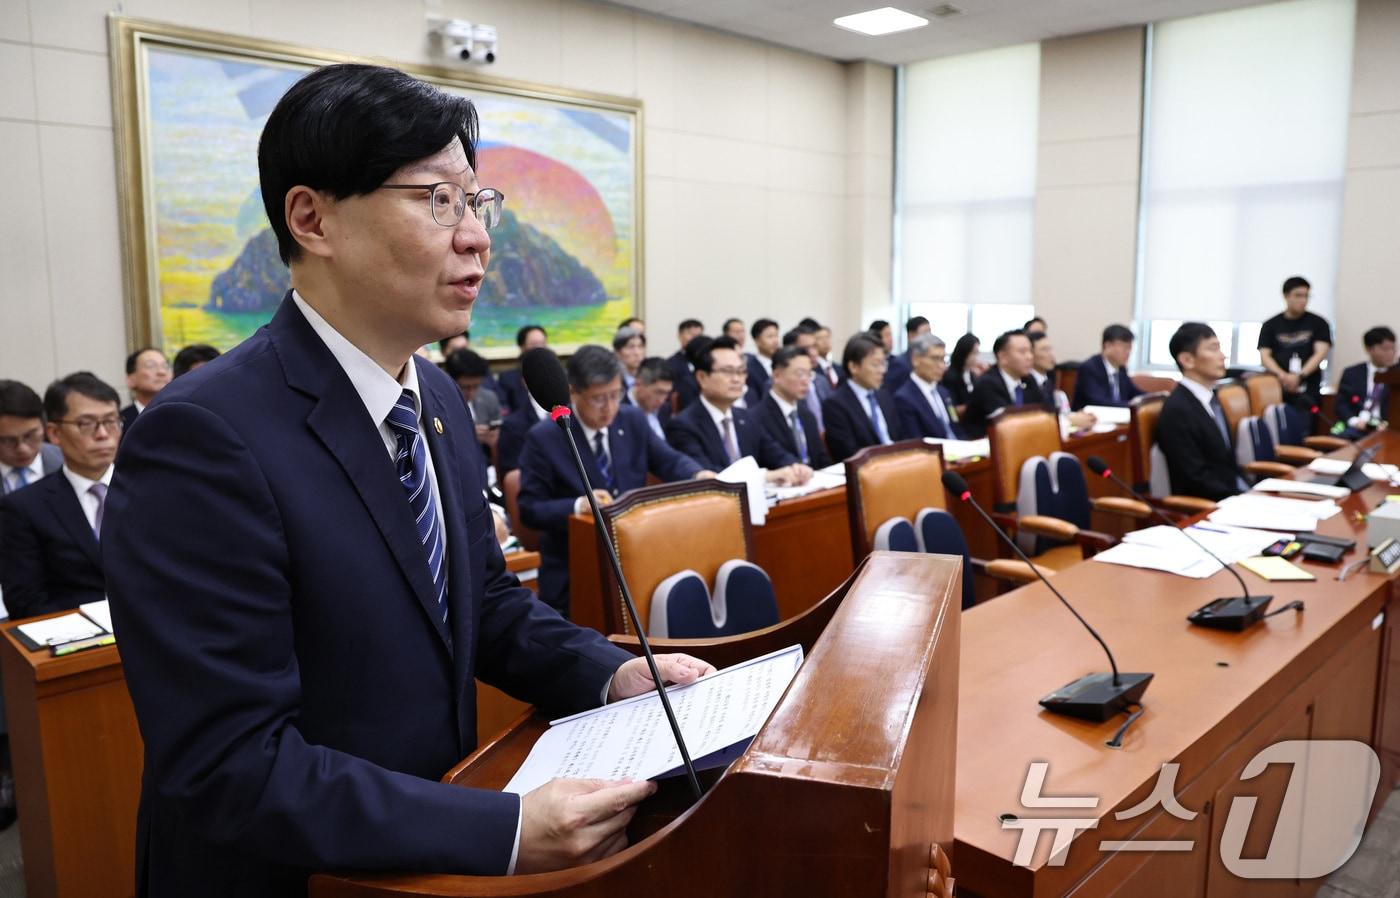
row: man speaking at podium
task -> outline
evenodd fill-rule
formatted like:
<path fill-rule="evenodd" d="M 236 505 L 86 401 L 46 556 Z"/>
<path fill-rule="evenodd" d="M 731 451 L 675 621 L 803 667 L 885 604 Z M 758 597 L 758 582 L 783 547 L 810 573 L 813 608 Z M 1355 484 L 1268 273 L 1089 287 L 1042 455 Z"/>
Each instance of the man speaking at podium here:
<path fill-rule="evenodd" d="M 483 495 L 483 466 L 470 414 L 452 380 L 413 354 L 419 346 L 467 330 L 500 213 L 501 194 L 478 184 L 475 168 L 476 117 L 472 104 L 390 69 L 346 64 L 317 70 L 290 89 L 270 116 L 258 147 L 262 196 L 293 286 L 270 323 L 237 348 L 166 388 L 125 437 L 106 511 L 104 559 L 125 672 L 145 743 L 145 766 L 138 822 L 137 893 L 144 896 L 304 896 L 308 874 L 320 868 L 494 874 L 555 869 L 601 858 L 625 846 L 625 825 L 652 784 L 555 781 L 523 797 L 443 785 L 437 779 L 475 747 L 475 675 L 551 711 L 576 711 L 650 688 L 645 663 L 557 616 L 506 572 Z M 686 683 L 711 670 L 701 661 L 674 654 L 657 658 L 664 678 Z"/>

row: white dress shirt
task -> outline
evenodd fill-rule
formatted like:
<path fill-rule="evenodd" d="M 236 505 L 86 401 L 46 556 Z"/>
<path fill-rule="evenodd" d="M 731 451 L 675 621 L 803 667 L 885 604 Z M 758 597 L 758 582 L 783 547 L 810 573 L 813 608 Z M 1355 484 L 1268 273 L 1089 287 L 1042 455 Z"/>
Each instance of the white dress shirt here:
<path fill-rule="evenodd" d="M 765 356 L 760 353 L 752 353 L 753 357 L 757 359 L 760 364 L 764 369 L 771 380 L 772 375 L 773 363 L 772 358 Z"/>
<path fill-rule="evenodd" d="M 870 401 L 869 397 L 874 393 L 857 383 L 851 378 L 848 382 L 859 400 L 863 411 L 864 410 L 869 418 Z M 883 444 L 889 444 L 893 442 L 890 433 L 889 424 L 884 415 L 878 401 L 875 404 L 875 412 L 880 424 L 880 428 L 884 434 Z"/>
<path fill-rule="evenodd" d="M 19 473 L 20 469 L 0 463 L 0 495 L 6 494 L 19 488 Z M 26 485 L 32 485 L 44 476 L 43 471 L 43 452 L 38 452 L 29 466 L 23 469 Z"/>
<path fill-rule="evenodd" d="M 735 448 L 739 454 L 735 460 L 743 457 L 743 451 L 739 444 L 737 426 L 733 421 L 732 407 L 727 411 L 721 411 L 702 395 L 700 401 L 710 416 L 723 445 L 724 441 L 724 422 L 727 418 L 730 422 L 732 436 Z"/>
<path fill-rule="evenodd" d="M 1001 376 L 1007 388 L 1008 394 L 1011 399 L 1013 405 L 1015 404 L 1016 388 L 1024 388 L 1024 383 L 1020 380 L 1015 379 L 998 365 L 997 369 Z M 1034 368 L 1032 372 L 1034 375 Z"/>
<path fill-rule="evenodd" d="M 75 493 L 91 530 L 96 528 L 96 517 L 99 506 L 99 499 L 90 492 L 92 486 L 99 482 L 110 488 L 114 465 L 109 465 L 101 477 L 96 481 L 87 478 L 73 471 L 65 464 L 61 470 L 72 487 Z"/>
<path fill-rule="evenodd" d="M 1203 406 L 1213 420 L 1216 416 L 1212 403 L 1214 399 L 1214 391 L 1210 388 L 1200 384 L 1188 377 L 1182 377 L 1180 383 L 1184 385 Z"/>

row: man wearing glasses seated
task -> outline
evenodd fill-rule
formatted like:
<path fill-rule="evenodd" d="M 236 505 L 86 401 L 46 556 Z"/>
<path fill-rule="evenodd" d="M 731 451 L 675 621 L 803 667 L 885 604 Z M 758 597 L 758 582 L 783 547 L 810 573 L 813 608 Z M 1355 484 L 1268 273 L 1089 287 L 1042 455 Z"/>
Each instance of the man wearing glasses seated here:
<path fill-rule="evenodd" d="M 45 476 L 59 470 L 63 462 L 59 447 L 45 442 L 42 399 L 29 387 L 17 380 L 0 380 L 0 497 L 37 482 Z"/>
<path fill-rule="evenodd" d="M 606 504 L 621 493 L 646 485 L 648 473 L 666 482 L 715 476 L 695 461 L 668 445 L 652 431 L 642 410 L 622 403 L 622 365 L 615 354 L 601 346 L 585 345 L 570 358 L 566 367 L 574 415 L 570 425 L 599 504 Z M 520 460 L 521 479 L 520 512 L 524 525 L 541 531 L 540 598 L 568 617 L 569 604 L 568 518 L 575 513 L 588 513 L 588 504 L 566 439 L 556 423 L 545 417 L 529 431 Z"/>
<path fill-rule="evenodd" d="M 29 487 L 9 494 L 0 503 L 0 583 L 11 618 L 16 619 L 76 608 L 80 604 L 105 599 L 105 587 L 98 542 L 115 455 L 122 430 L 117 391 L 88 372 L 78 372 L 53 383 L 46 392 L 44 404 L 49 439 L 62 452 L 63 467 Z"/>

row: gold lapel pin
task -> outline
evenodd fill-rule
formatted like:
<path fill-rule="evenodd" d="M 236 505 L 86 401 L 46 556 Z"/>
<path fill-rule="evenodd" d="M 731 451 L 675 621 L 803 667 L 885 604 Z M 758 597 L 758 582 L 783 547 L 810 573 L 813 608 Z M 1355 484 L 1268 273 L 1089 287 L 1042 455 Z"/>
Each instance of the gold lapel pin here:
<path fill-rule="evenodd" d="M 444 433 L 444 428 L 441 421 L 438 417 L 434 417 L 433 420 L 434 427 L 437 433 L 440 435 Z"/>

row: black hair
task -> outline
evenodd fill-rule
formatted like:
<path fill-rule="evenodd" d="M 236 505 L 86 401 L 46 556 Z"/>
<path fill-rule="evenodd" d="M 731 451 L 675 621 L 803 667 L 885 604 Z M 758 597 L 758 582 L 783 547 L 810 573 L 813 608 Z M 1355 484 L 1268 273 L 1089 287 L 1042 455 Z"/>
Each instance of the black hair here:
<path fill-rule="evenodd" d="M 612 341 L 612 345 L 614 352 L 619 352 L 633 339 L 639 339 L 644 349 L 646 345 L 646 338 L 644 332 L 634 328 L 626 327 L 618 330 L 615 334 Z"/>
<path fill-rule="evenodd" d="M 321 67 L 295 83 L 279 101 L 264 126 L 258 148 L 259 183 L 266 213 L 278 241 L 280 257 L 288 265 L 302 253 L 288 226 L 284 209 L 286 194 L 300 184 L 339 199 L 369 194 L 380 187 L 401 167 L 439 153 L 456 139 L 460 141 L 469 166 L 476 168 L 477 115 L 471 100 L 450 94 L 394 68 L 357 64 L 340 64 Z"/>
<path fill-rule="evenodd" d="M 1169 352 L 1180 370 L 1185 370 L 1181 365 L 1179 356 L 1184 353 L 1195 354 L 1200 344 L 1205 340 L 1216 337 L 1216 333 L 1209 325 L 1199 322 L 1185 322 L 1178 328 L 1169 341 Z"/>
<path fill-rule="evenodd" d="M 677 332 L 697 328 L 703 331 L 704 325 L 700 320 L 692 318 L 688 318 L 681 321 L 677 328 Z"/>
<path fill-rule="evenodd" d="M 484 378 L 490 374 L 489 364 L 485 358 L 471 349 L 462 349 L 454 352 L 445 360 L 444 367 L 445 372 L 455 380 L 460 377 L 469 377 Z"/>
<path fill-rule="evenodd" d="M 1367 330 L 1363 336 L 1363 343 L 1366 348 L 1370 348 L 1388 341 L 1393 342 L 1397 339 L 1395 333 L 1391 328 L 1384 326 L 1376 326 Z M 5 413 L 0 410 L 0 414 Z"/>
<path fill-rule="evenodd" d="M 993 354 L 996 355 L 1006 348 L 1012 338 L 1019 336 L 1030 338 L 1029 336 L 1023 329 L 1012 329 L 1003 333 L 996 338 L 993 344 Z"/>
<path fill-rule="evenodd" d="M 1304 278 L 1300 276 L 1292 276 L 1285 280 L 1282 287 L 1282 292 L 1285 297 L 1294 290 L 1300 288 L 1308 288 L 1310 291 L 1310 283 Z"/>
<path fill-rule="evenodd" d="M 157 347 L 148 345 L 138 348 L 127 356 L 125 362 L 125 373 L 129 375 L 134 374 L 137 368 L 138 360 L 142 354 L 152 351 L 160 353 L 163 359 L 165 358 L 164 353 Z"/>
<path fill-rule="evenodd" d="M 637 383 L 641 385 L 647 385 L 660 381 L 673 382 L 674 376 L 666 360 L 660 357 L 653 356 L 645 359 L 639 367 L 636 377 Z"/>
<path fill-rule="evenodd" d="M 742 325 L 742 319 L 732 317 L 727 319 L 722 323 L 720 331 L 721 335 L 727 333 L 730 326 L 735 323 Z"/>
<path fill-rule="evenodd" d="M 759 318 L 750 326 L 750 335 L 753 339 L 757 340 L 760 334 L 769 328 L 778 329 L 778 323 L 772 319 L 766 318 Z"/>
<path fill-rule="evenodd" d="M 622 366 L 616 355 L 604 347 L 596 345 L 583 345 L 568 360 L 566 368 L 569 385 L 575 392 L 582 392 L 592 386 L 607 383 L 622 376 Z"/>
<path fill-rule="evenodd" d="M 536 324 L 527 324 L 518 329 L 516 334 L 515 341 L 518 347 L 523 349 L 525 342 L 530 334 L 535 331 L 539 331 L 547 339 L 548 337 L 547 332 L 543 326 Z"/>
<path fill-rule="evenodd" d="M 41 399 L 34 390 L 21 382 L 14 380 L 0 380 L 0 416 L 11 416 L 19 418 L 44 418 L 44 409 Z"/>
<path fill-rule="evenodd" d="M 1044 339 L 1048 339 L 1048 333 L 1041 331 L 1035 331 L 1025 334 L 1030 341 L 1033 350 L 1037 343 Z"/>
<path fill-rule="evenodd" d="M 698 356 L 706 350 L 708 346 L 715 338 L 709 336 L 702 333 L 691 338 L 685 345 L 682 351 L 686 359 L 691 366 L 696 366 Z"/>
<path fill-rule="evenodd" d="M 621 322 L 618 326 L 619 330 L 636 325 L 645 323 L 640 318 L 633 316 L 635 317 L 630 317 Z"/>
<path fill-rule="evenodd" d="M 977 336 L 969 332 L 958 339 L 950 355 L 949 362 L 950 368 L 958 372 L 962 372 L 966 366 L 968 359 L 976 348 L 981 344 Z"/>
<path fill-rule="evenodd" d="M 783 347 L 792 347 L 796 346 L 797 340 L 801 335 L 815 335 L 817 329 L 803 324 L 800 324 L 784 334 L 781 341 Z"/>
<path fill-rule="evenodd" d="M 844 368 L 848 371 L 851 364 L 859 365 L 874 351 L 884 352 L 884 347 L 882 342 L 870 333 L 855 335 L 848 340 L 844 348 L 842 362 Z"/>
<path fill-rule="evenodd" d="M 1133 333 L 1128 327 L 1118 324 L 1113 324 L 1108 326 L 1103 330 L 1101 343 L 1106 344 L 1112 342 L 1125 342 L 1132 343 L 1136 339 Z"/>
<path fill-rule="evenodd" d="M 794 345 L 785 345 L 773 354 L 772 365 L 774 372 L 788 367 L 795 358 L 803 357 L 810 358 L 807 352 L 798 348 Z"/>
<path fill-rule="evenodd" d="M 882 332 L 891 326 L 888 321 L 881 319 L 876 319 L 869 324 L 868 333 L 879 337 Z"/>
<path fill-rule="evenodd" d="M 722 335 L 711 340 L 696 353 L 693 362 L 697 371 L 702 371 L 708 374 L 713 371 L 713 351 L 720 349 L 730 349 L 739 352 L 738 342 L 727 336 Z"/>
<path fill-rule="evenodd" d="M 911 336 L 916 334 L 919 328 L 930 325 L 929 320 L 923 316 L 914 316 L 907 320 L 905 326 L 906 334 Z"/>
<path fill-rule="evenodd" d="M 470 341 L 470 330 L 466 330 L 459 335 L 453 335 L 438 341 L 438 346 L 440 351 L 445 349 L 447 343 L 455 339 L 459 336 Z"/>
<path fill-rule="evenodd" d="M 48 421 L 62 421 L 68 413 L 68 396 L 75 392 L 95 401 L 110 403 L 120 408 L 120 398 L 115 390 L 90 372 L 80 371 L 69 375 L 50 384 L 46 391 L 43 402 L 43 409 Z"/>
<path fill-rule="evenodd" d="M 181 349 L 176 355 L 172 365 L 172 372 L 173 378 L 177 378 L 187 373 L 194 367 L 211 361 L 220 356 L 221 352 L 212 346 L 205 344 L 192 344 Z"/>
<path fill-rule="evenodd" d="M 1036 315 L 1026 321 L 1020 330 L 1029 331 L 1032 325 L 1038 322 L 1044 327 L 1048 327 L 1048 322 L 1042 317 Z"/>
<path fill-rule="evenodd" d="M 823 327 L 816 319 L 809 317 L 804 317 L 799 323 L 798 327 L 809 327 L 814 332 L 821 329 Z"/>

